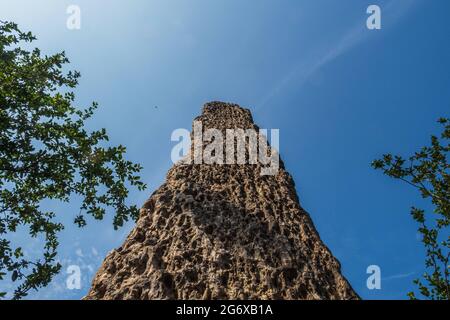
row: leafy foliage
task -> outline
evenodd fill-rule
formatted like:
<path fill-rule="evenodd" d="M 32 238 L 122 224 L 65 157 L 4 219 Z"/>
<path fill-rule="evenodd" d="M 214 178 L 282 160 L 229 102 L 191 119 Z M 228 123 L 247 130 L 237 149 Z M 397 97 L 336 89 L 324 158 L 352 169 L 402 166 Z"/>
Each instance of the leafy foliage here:
<path fill-rule="evenodd" d="M 85 216 L 90 215 L 99 221 L 104 217 L 107 208 L 113 208 L 115 212 L 113 223 L 115 230 L 130 218 L 137 219 L 138 207 L 124 204 L 128 194 L 128 184 L 142 190 L 146 187 L 138 175 L 142 167 L 124 159 L 125 147 L 101 147 L 108 139 L 105 129 L 89 132 L 85 128 L 85 121 L 91 118 L 97 106 L 96 102 L 86 109 L 80 110 L 72 105 L 76 96 L 70 90 L 76 87 L 80 74 L 76 72 L 63 73 L 63 66 L 69 62 L 64 52 L 44 57 L 37 48 L 30 52 L 21 48 L 36 39 L 31 33 L 22 33 L 14 23 L 0 21 L 0 280 L 10 275 L 12 280 L 20 283 L 12 296 L 17 299 L 24 297 L 30 289 L 37 289 L 47 285 L 60 270 L 61 266 L 56 260 L 58 244 L 57 234 L 65 227 L 56 220 L 56 212 L 41 210 L 43 199 L 68 202 L 71 196 L 76 195 L 82 199 L 79 212 L 73 222 L 80 227 L 86 226 Z M 28 228 L 31 237 L 40 238 L 45 242 L 42 256 L 34 262 L 26 258 L 22 248 L 13 244 L 7 237 L 20 227 Z M 5 292 L 0 292 L 0 298 L 5 296 Z"/>
<path fill-rule="evenodd" d="M 424 147 L 407 160 L 399 156 L 393 156 L 389 154 L 384 155 L 382 159 L 375 160 L 371 165 L 376 169 L 381 169 L 386 175 L 403 181 L 413 186 L 419 190 L 422 197 L 430 200 L 434 207 L 434 214 L 426 214 L 425 210 L 413 207 L 411 211 L 412 218 L 419 224 L 419 231 L 422 236 L 422 241 L 426 250 L 426 256 L 425 265 L 427 270 L 421 279 L 413 280 L 419 289 L 422 296 L 429 299 L 444 300 L 450 299 L 449 267 L 450 236 L 449 232 L 450 214 L 450 165 L 448 161 L 450 149 L 450 119 L 443 118 L 438 121 L 444 128 L 440 137 L 431 136 L 431 145 Z M 416 299 L 415 293 L 411 292 L 407 295 L 412 299 Z"/>

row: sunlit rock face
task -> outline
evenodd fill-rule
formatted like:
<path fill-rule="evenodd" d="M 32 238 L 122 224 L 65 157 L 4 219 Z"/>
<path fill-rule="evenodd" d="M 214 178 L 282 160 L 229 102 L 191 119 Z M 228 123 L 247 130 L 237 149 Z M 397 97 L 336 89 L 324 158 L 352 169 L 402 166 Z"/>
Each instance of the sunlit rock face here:
<path fill-rule="evenodd" d="M 143 206 L 136 225 L 121 247 L 109 253 L 95 277 L 90 290 L 85 299 L 358 299 L 357 295 L 340 272 L 340 265 L 321 240 L 307 212 L 300 206 L 293 180 L 281 162 L 276 175 L 261 175 L 261 164 L 193 164 L 177 163 L 167 172 L 166 182 L 152 194 Z M 201 115 L 194 120 L 203 122 L 203 130 L 214 128 L 224 131 L 230 128 L 259 129 L 254 123 L 250 111 L 232 103 L 212 102 L 205 105 Z"/>

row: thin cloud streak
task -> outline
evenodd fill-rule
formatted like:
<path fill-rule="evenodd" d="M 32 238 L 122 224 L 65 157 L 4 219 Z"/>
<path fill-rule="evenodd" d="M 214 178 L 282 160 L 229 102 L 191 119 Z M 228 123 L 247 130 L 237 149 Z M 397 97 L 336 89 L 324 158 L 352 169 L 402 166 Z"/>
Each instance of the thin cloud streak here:
<path fill-rule="evenodd" d="M 262 108 L 275 96 L 279 93 L 294 79 L 298 88 L 302 86 L 316 73 L 323 67 L 367 39 L 371 32 L 382 32 L 384 28 L 392 26 L 396 22 L 397 22 L 411 10 L 415 5 L 422 0 L 404 0 L 400 1 L 392 0 L 382 9 L 382 29 L 379 31 L 372 31 L 367 29 L 366 24 L 366 18 L 369 16 L 364 16 L 364 20 L 360 21 L 327 50 L 314 61 L 299 61 L 292 67 L 290 72 L 277 83 L 261 100 L 256 106 L 255 111 Z"/>
<path fill-rule="evenodd" d="M 400 279 L 411 277 L 413 275 L 417 273 L 415 272 L 411 272 L 407 273 L 402 273 L 394 275 L 389 276 L 384 278 L 382 278 L 382 280 L 387 281 L 389 280 Z"/>

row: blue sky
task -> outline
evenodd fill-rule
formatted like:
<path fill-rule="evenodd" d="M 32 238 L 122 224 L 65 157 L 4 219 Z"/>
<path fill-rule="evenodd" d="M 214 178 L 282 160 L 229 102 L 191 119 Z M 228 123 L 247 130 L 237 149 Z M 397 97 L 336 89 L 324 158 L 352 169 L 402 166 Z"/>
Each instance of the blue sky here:
<path fill-rule="evenodd" d="M 171 132 L 178 128 L 188 128 L 204 103 L 213 100 L 231 101 L 251 109 L 255 120 L 261 128 L 280 128 L 280 152 L 288 170 L 294 177 L 302 206 L 309 212 L 323 240 L 342 264 L 342 272 L 363 299 L 404 299 L 413 286 L 411 281 L 423 272 L 423 251 L 408 209 L 413 205 L 427 207 L 419 198 L 416 191 L 371 169 L 370 162 L 384 153 L 391 152 L 407 155 L 428 143 L 430 135 L 438 132 L 437 118 L 450 115 L 450 28 L 448 24 L 449 0 L 443 0 L 313 0 L 274 0 L 244 1 L 238 0 L 102 1 L 15 0 L 0 2 L 0 20 L 12 20 L 39 36 L 36 45 L 48 54 L 65 50 L 71 61 L 71 68 L 81 71 L 82 77 L 76 92 L 78 105 L 86 106 L 95 99 L 101 106 L 89 127 L 107 127 L 112 143 L 127 145 L 129 158 L 144 165 L 143 179 L 150 187 L 144 192 L 132 191 L 129 201 L 140 205 L 162 182 L 170 166 Z M 68 274 L 63 271 L 50 286 L 29 296 L 36 299 L 79 299 L 86 293 L 94 273 L 107 253 L 121 244 L 134 224 L 130 223 L 118 231 L 113 231 L 110 218 L 100 222 L 92 222 L 83 231 L 69 225 L 61 234 L 60 260 L 65 268 L 74 263 L 82 269 L 82 289 L 69 291 L 64 284 Z M 380 5 L 382 12 L 382 30 L 366 29 L 366 8 L 371 4 Z M 81 12 L 81 30 L 66 29 L 66 7 L 71 4 L 79 5 Z M 75 199 L 69 206 L 50 202 L 44 205 L 60 212 L 61 221 L 70 223 L 78 211 Z M 366 268 L 373 264 L 381 266 L 382 290 L 368 290 Z M 39 251 L 39 241 L 26 239 L 26 233 L 22 231 L 13 236 L 16 241 L 26 243 L 28 255 Z M 0 290 L 10 288 L 10 283 L 0 283 Z"/>

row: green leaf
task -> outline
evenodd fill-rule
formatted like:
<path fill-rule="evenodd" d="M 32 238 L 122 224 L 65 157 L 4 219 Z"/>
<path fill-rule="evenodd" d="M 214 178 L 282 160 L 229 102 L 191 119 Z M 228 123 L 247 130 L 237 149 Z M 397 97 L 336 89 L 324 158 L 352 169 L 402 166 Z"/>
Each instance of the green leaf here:
<path fill-rule="evenodd" d="M 86 225 L 86 214 L 100 221 L 108 214 L 113 214 L 114 229 L 135 216 L 134 206 L 125 204 L 130 188 L 143 189 L 144 184 L 134 177 L 140 172 L 141 166 L 126 160 L 125 146 L 110 146 L 106 129 L 91 131 L 86 128 L 85 122 L 91 118 L 99 104 L 94 103 L 86 108 L 74 107 L 75 95 L 71 90 L 77 86 L 80 73 L 76 71 L 67 71 L 69 61 L 64 51 L 51 55 L 42 55 L 39 49 L 28 51 L 29 43 L 36 39 L 30 32 L 22 32 L 15 23 L 0 22 L 0 186 L 0 204 L 6 213 L 5 218 L 0 216 L 0 234 L 7 237 L 20 227 L 28 228 L 30 237 L 44 240 L 42 254 L 34 260 L 24 259 L 22 248 L 12 249 L 17 247 L 14 242 L 0 240 L 0 280 L 3 280 L 4 271 L 12 271 L 12 279 L 20 283 L 14 294 L 14 299 L 24 298 L 30 290 L 36 290 L 47 285 L 60 270 L 60 266 L 55 260 L 59 243 L 58 234 L 64 227 L 57 216 L 68 212 L 50 212 L 42 209 L 42 202 L 61 201 L 68 202 L 75 194 L 80 200 L 80 211 L 71 213 L 75 223 L 81 227 Z"/>

